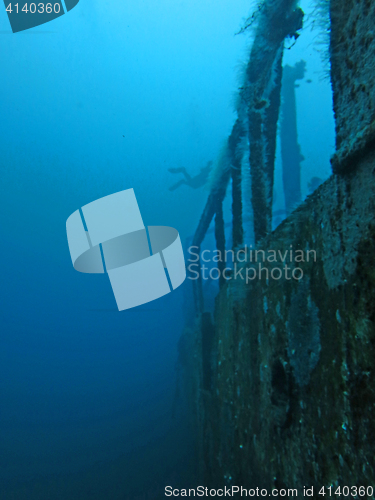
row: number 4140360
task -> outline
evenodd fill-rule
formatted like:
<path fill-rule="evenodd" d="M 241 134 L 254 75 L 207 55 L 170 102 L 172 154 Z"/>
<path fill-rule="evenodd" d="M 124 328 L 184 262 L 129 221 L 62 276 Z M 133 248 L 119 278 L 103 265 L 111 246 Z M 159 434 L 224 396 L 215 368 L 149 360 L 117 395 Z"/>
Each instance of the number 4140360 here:
<path fill-rule="evenodd" d="M 46 4 L 42 3 L 34 4 L 36 3 L 25 4 L 19 11 L 19 4 L 13 4 L 13 10 L 11 2 L 6 8 L 7 13 L 12 13 L 14 9 L 16 13 L 22 12 L 34 14 L 35 13 L 51 13 L 53 12 L 57 14 L 60 13 L 60 3 L 54 3 L 56 4 L 48 3 Z"/>

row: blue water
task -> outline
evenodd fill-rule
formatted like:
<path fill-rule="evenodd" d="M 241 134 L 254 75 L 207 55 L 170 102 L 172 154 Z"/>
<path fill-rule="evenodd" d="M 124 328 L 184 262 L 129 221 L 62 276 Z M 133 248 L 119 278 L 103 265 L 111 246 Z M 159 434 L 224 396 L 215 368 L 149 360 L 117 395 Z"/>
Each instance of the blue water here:
<path fill-rule="evenodd" d="M 3 486 L 12 488 L 27 481 L 58 474 L 71 474 L 98 462 L 105 463 L 120 457 L 137 447 L 145 446 L 149 441 L 169 432 L 174 423 L 172 419 L 172 405 L 175 388 L 176 341 L 181 330 L 180 293 L 171 294 L 150 305 L 121 313 L 117 311 L 110 285 L 105 276 L 79 274 L 72 272 L 69 258 L 59 260 L 34 250 L 25 250 L 24 245 L 15 246 L 12 242 L 4 242 L 3 262 L 8 262 L 3 271 L 2 308 L 1 312 L 2 322 L 0 373 L 0 389 L 1 455 L 0 482 Z"/>
<path fill-rule="evenodd" d="M 167 168 L 186 166 L 192 174 L 217 156 L 236 118 L 231 101 L 238 84 L 235 68 L 236 62 L 247 58 L 248 39 L 234 36 L 249 11 L 248 0 L 232 2 L 171 1 L 105 2 L 82 0 L 75 9 L 55 21 L 23 33 L 12 35 L 5 10 L 0 8 L 1 90 L 0 150 L 1 173 L 0 194 L 0 237 L 2 262 L 0 302 L 0 498 L 5 500 L 162 498 L 167 481 L 185 487 L 195 480 L 194 433 L 183 396 L 176 396 L 178 350 L 177 346 L 184 324 L 183 302 L 184 286 L 159 300 L 119 314 L 107 276 L 82 274 L 73 270 L 66 239 L 65 222 L 72 212 L 97 198 L 133 187 L 146 225 L 169 225 L 177 228 L 183 240 L 193 234 L 208 194 L 207 190 L 167 190 L 176 180 Z M 330 123 L 322 125 L 321 157 L 310 160 L 315 165 L 330 154 Z M 319 103 L 330 95 L 319 90 Z M 310 144 L 302 130 L 300 143 Z"/>

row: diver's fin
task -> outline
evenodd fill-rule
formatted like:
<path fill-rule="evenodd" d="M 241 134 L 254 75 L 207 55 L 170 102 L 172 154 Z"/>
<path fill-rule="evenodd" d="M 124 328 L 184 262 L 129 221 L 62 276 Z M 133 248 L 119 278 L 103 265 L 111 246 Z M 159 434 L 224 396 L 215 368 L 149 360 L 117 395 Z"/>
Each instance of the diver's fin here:
<path fill-rule="evenodd" d="M 169 188 L 170 191 L 174 191 L 175 190 L 179 187 L 184 184 L 186 184 L 186 181 L 183 179 L 182 179 L 170 187 Z"/>

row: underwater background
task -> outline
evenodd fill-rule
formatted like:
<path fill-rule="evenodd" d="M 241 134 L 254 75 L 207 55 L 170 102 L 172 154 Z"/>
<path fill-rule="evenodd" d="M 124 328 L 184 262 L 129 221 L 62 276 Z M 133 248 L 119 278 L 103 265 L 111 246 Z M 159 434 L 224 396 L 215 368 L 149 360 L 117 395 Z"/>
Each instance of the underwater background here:
<path fill-rule="evenodd" d="M 215 161 L 235 119 L 233 98 L 240 83 L 241 66 L 248 56 L 250 42 L 249 35 L 235 35 L 254 6 L 250 1 L 170 1 L 106 2 L 81 0 L 75 9 L 55 21 L 18 34 L 11 34 L 5 9 L 0 9 L 0 40 L 3 77 L 0 82 L 1 102 L 1 205 L 0 216 L 2 259 L 0 362 L 0 499 L 111 499 L 162 498 L 167 481 L 183 488 L 196 483 L 196 465 L 192 423 L 179 379 L 178 342 L 185 323 L 184 285 L 174 292 L 154 302 L 119 314 L 107 276 L 79 274 L 73 270 L 67 244 L 65 222 L 70 214 L 87 203 L 123 189 L 134 189 L 145 224 L 177 227 L 183 241 L 193 234 L 208 195 L 207 187 L 195 190 L 183 186 L 172 193 L 168 188 L 177 180 L 167 169 L 184 167 L 194 175 L 210 160 Z M 285 51 L 284 64 L 292 65 L 304 58 L 307 63 L 306 74 L 296 90 L 299 141 L 304 158 L 302 169 L 303 198 L 308 194 L 308 183 L 314 175 L 324 180 L 330 175 L 329 159 L 334 150 L 334 129 L 330 83 L 322 54 L 327 48 L 319 42 L 320 26 L 308 23 L 296 45 Z M 278 150 L 276 164 L 276 208 L 283 208 L 280 157 Z M 301 7 L 312 16 L 314 6 L 303 1 Z M 229 204 L 225 215 L 230 220 Z"/>

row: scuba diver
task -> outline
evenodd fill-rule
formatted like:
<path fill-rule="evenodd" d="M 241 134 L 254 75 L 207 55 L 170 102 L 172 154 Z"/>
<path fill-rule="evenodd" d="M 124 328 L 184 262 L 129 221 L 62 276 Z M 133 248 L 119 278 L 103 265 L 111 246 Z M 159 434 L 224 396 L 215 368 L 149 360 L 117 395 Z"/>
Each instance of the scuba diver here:
<path fill-rule="evenodd" d="M 206 166 L 201 169 L 199 174 L 193 177 L 191 177 L 184 167 L 178 168 L 171 168 L 167 170 L 173 174 L 177 173 L 181 173 L 185 176 L 183 178 L 169 188 L 170 191 L 174 191 L 179 187 L 184 184 L 194 189 L 199 188 L 206 184 L 213 162 L 209 161 Z"/>

